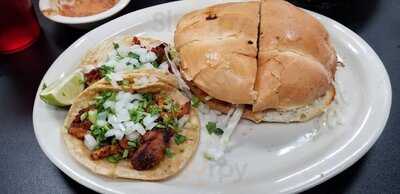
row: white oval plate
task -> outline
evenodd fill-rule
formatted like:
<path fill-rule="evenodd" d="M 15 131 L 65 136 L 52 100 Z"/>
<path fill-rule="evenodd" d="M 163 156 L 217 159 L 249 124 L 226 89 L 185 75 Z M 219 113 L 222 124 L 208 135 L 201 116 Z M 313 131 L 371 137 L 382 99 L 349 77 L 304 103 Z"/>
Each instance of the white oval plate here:
<path fill-rule="evenodd" d="M 122 179 L 113 179 L 95 175 L 77 163 L 69 154 L 65 147 L 59 131 L 67 112 L 44 104 L 36 95 L 33 113 L 33 122 L 37 139 L 43 151 L 54 164 L 69 176 L 80 183 L 94 190 L 104 193 L 201 193 L 287 193 L 305 190 L 328 179 L 342 171 L 354 163 L 370 149 L 383 130 L 391 108 L 391 87 L 387 73 L 380 59 L 367 43 L 356 34 L 337 22 L 316 13 L 312 13 L 330 32 L 333 43 L 346 66 L 337 72 L 337 80 L 342 83 L 342 93 L 345 98 L 343 117 L 343 124 L 331 129 L 315 130 L 317 119 L 306 123 L 290 124 L 262 124 L 256 125 L 242 120 L 232 140 L 233 148 L 226 156 L 225 165 L 209 162 L 203 158 L 202 150 L 204 146 L 204 139 L 191 163 L 178 175 L 165 181 L 157 182 L 147 182 Z M 44 77 L 42 82 L 48 83 L 56 79 L 65 72 L 72 72 L 79 60 L 86 51 L 103 40 L 112 36 L 129 33 L 139 35 L 151 36 L 166 41 L 171 41 L 177 20 L 185 13 L 219 1 L 213 1 L 181 1 L 154 6 L 125 15 L 93 30 L 79 39 L 60 55 L 50 68 Z"/>

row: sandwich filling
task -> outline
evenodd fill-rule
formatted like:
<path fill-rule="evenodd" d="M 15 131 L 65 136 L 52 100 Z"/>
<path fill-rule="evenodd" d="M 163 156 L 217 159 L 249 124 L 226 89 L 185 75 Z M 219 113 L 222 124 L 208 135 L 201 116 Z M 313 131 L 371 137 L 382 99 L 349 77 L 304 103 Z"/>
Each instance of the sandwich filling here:
<path fill-rule="evenodd" d="M 279 0 L 264 0 L 259 2 L 245 2 L 220 4 L 189 13 L 179 21 L 175 34 L 175 43 L 181 61 L 180 69 L 184 78 L 194 94 L 211 108 L 226 113 L 238 105 L 244 105 L 243 117 L 256 122 L 295 122 L 306 121 L 322 113 L 329 105 L 335 97 L 334 80 L 337 60 L 335 51 L 329 40 L 329 35 L 322 25 L 309 14 L 285 1 Z"/>

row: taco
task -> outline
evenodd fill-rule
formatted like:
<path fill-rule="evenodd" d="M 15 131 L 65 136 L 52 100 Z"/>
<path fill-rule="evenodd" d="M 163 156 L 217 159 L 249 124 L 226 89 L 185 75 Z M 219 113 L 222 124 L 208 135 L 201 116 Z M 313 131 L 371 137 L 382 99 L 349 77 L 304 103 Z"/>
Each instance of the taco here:
<path fill-rule="evenodd" d="M 191 108 L 190 101 L 176 89 L 177 83 L 173 76 L 162 74 L 157 71 L 144 70 L 137 71 L 123 74 L 123 86 L 117 88 L 110 84 L 107 80 L 103 79 L 93 84 L 78 96 L 69 110 L 62 132 L 68 150 L 77 161 L 95 173 L 105 176 L 144 180 L 161 180 L 177 174 L 189 161 L 197 148 L 199 140 L 199 130 L 200 126 L 198 116 L 195 110 Z"/>
<path fill-rule="evenodd" d="M 158 70 L 164 73 L 168 73 L 170 66 L 167 60 L 168 59 L 166 49 L 168 48 L 168 44 L 159 40 L 144 37 L 140 37 L 129 35 L 124 35 L 111 38 L 104 41 L 96 47 L 88 51 L 86 55 L 81 59 L 80 67 L 84 69 L 85 86 L 87 87 L 99 80 L 106 77 L 115 86 L 121 79 L 120 73 L 127 72 L 142 69 Z"/>

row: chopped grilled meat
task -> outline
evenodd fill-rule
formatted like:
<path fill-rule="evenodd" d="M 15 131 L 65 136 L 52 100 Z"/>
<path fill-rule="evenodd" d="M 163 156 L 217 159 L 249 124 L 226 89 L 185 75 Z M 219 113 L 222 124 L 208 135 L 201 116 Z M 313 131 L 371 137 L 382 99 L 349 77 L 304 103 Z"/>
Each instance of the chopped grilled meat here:
<path fill-rule="evenodd" d="M 73 136 L 79 139 L 83 140 L 85 135 L 87 134 L 88 130 L 84 128 L 78 127 L 71 127 L 70 129 L 69 127 L 68 133 Z"/>
<path fill-rule="evenodd" d="M 169 128 L 165 128 L 163 132 L 164 138 L 164 142 L 167 144 L 169 144 L 170 139 L 174 136 L 175 133 L 173 132 L 175 131 Z"/>
<path fill-rule="evenodd" d="M 134 169 L 139 170 L 147 170 L 152 168 L 158 164 L 160 163 L 160 162 L 164 157 L 165 150 L 167 146 L 165 142 L 163 132 L 160 130 L 154 130 L 148 132 L 143 136 L 141 145 L 132 156 L 130 159 L 132 165 Z"/>
<path fill-rule="evenodd" d="M 166 46 L 164 43 L 162 44 L 161 44 L 158 46 L 151 49 L 151 51 L 155 53 L 157 57 L 156 63 L 157 62 L 159 64 L 160 64 L 164 61 L 165 57 L 165 50 L 164 50 Z"/>
<path fill-rule="evenodd" d="M 119 146 L 124 149 L 128 149 L 129 145 L 128 144 L 128 139 L 125 137 L 119 141 Z"/>
<path fill-rule="evenodd" d="M 141 43 L 139 39 L 137 39 L 139 38 L 135 36 L 134 38 L 133 36 L 132 43 L 136 45 L 140 45 Z"/>
<path fill-rule="evenodd" d="M 162 131 L 158 129 L 154 129 L 154 130 L 146 132 L 142 137 L 141 139 L 141 143 L 144 143 L 152 140 L 157 138 L 162 132 Z"/>
<path fill-rule="evenodd" d="M 80 115 L 78 115 L 71 124 L 71 128 L 82 128 L 86 130 L 90 129 L 90 126 L 93 124 L 88 120 L 86 119 L 82 121 L 80 119 Z"/>
<path fill-rule="evenodd" d="M 136 149 L 132 149 L 134 150 L 129 150 L 128 154 L 128 158 L 131 159 L 134 155 L 136 153 Z"/>
<path fill-rule="evenodd" d="M 179 113 L 178 111 L 176 115 L 179 119 L 180 118 L 185 115 L 190 113 L 191 106 L 189 101 L 188 103 L 187 101 L 187 103 L 181 106 L 180 105 Z"/>
<path fill-rule="evenodd" d="M 102 77 L 101 72 L 99 68 L 96 68 L 94 69 L 89 72 L 84 74 L 85 80 L 85 87 L 87 87 L 94 83 L 95 82 L 101 79 L 102 79 Z"/>
<path fill-rule="evenodd" d="M 122 148 L 117 144 L 115 145 L 107 145 L 100 148 L 96 150 L 91 153 L 91 158 L 94 160 L 99 160 L 107 157 L 112 155 L 120 153 L 122 150 Z"/>
<path fill-rule="evenodd" d="M 180 106 L 178 112 L 176 112 L 174 116 L 180 118 L 185 115 L 190 113 L 191 105 L 190 106 L 190 101 L 189 101 L 184 104 Z M 156 104 L 160 107 L 164 107 L 165 105 L 165 97 L 162 95 L 157 95 L 155 98 Z M 161 113 L 162 117 L 163 115 L 168 116 L 172 116 L 170 112 L 165 112 Z"/>
<path fill-rule="evenodd" d="M 165 96 L 163 95 L 155 95 L 155 101 L 158 106 L 161 107 L 165 106 Z"/>
<path fill-rule="evenodd" d="M 82 121 L 81 119 L 81 115 L 90 110 L 90 107 L 89 107 L 79 111 L 79 112 L 74 119 L 71 124 L 70 128 L 68 129 L 68 133 L 75 137 L 79 139 L 84 139 L 85 134 L 86 135 L 92 124 L 89 120 L 86 119 Z"/>

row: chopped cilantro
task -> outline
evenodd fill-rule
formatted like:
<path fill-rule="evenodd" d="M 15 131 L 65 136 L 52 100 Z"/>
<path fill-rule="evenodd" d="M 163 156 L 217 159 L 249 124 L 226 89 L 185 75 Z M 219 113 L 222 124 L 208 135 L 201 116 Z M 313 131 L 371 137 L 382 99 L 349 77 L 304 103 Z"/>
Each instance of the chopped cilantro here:
<path fill-rule="evenodd" d="M 83 84 L 82 85 L 86 83 L 86 77 L 85 76 L 81 79 L 79 79 L 79 84 Z"/>
<path fill-rule="evenodd" d="M 97 118 L 97 111 L 95 110 L 90 110 L 88 113 L 88 118 L 91 123 L 95 123 Z"/>
<path fill-rule="evenodd" d="M 158 114 L 162 111 L 161 108 L 154 104 L 150 105 L 149 105 L 147 109 L 147 112 L 151 114 L 153 116 Z"/>
<path fill-rule="evenodd" d="M 150 102 L 154 101 L 153 100 L 153 95 L 150 93 L 146 93 L 142 94 L 144 100 Z"/>
<path fill-rule="evenodd" d="M 162 125 L 166 127 L 163 128 L 170 128 L 174 130 L 175 132 L 179 132 L 179 125 L 177 119 L 175 119 L 172 117 L 166 116 L 168 117 L 163 117 L 163 120 Z"/>
<path fill-rule="evenodd" d="M 130 150 L 126 149 L 123 151 L 122 158 L 127 158 L 129 153 L 129 151 Z"/>
<path fill-rule="evenodd" d="M 145 113 L 141 110 L 139 109 L 141 108 L 139 108 L 135 110 L 131 110 L 129 111 L 131 120 L 135 123 L 138 123 L 144 119 L 145 115 Z"/>
<path fill-rule="evenodd" d="M 108 159 L 106 160 L 112 163 L 117 163 L 121 160 L 123 159 L 121 155 L 122 154 L 117 154 L 109 156 L 105 159 Z"/>
<path fill-rule="evenodd" d="M 165 100 L 165 105 L 166 103 L 165 109 L 170 112 L 175 116 L 179 111 L 180 107 L 172 98 L 168 96 Z"/>
<path fill-rule="evenodd" d="M 138 139 L 134 139 L 136 140 L 128 141 L 128 148 L 132 149 L 136 149 L 139 145 L 139 143 Z"/>
<path fill-rule="evenodd" d="M 119 44 L 114 42 L 113 41 L 113 46 L 116 51 L 119 47 Z"/>
<path fill-rule="evenodd" d="M 106 138 L 105 139 L 105 134 L 108 130 L 107 127 L 99 127 L 95 125 L 92 125 L 91 134 L 96 140 L 98 142 L 103 142 Z"/>
<path fill-rule="evenodd" d="M 200 104 L 200 102 L 199 98 L 195 97 L 194 95 L 191 100 L 191 103 L 192 107 L 198 108 Z"/>
<path fill-rule="evenodd" d="M 179 145 L 187 141 L 187 137 L 183 135 L 179 134 L 175 134 L 174 140 L 177 145 Z"/>
<path fill-rule="evenodd" d="M 109 75 L 114 72 L 114 67 L 106 65 L 102 65 L 99 70 L 100 70 L 100 74 L 107 79 L 107 75 L 109 76 Z M 108 79 L 109 78 L 111 77 L 108 77 Z"/>
<path fill-rule="evenodd" d="M 80 120 L 83 121 L 88 117 L 88 112 L 85 112 L 80 115 Z"/>
<path fill-rule="evenodd" d="M 117 81 L 117 84 L 122 86 L 125 87 L 129 86 L 129 81 L 127 80 L 123 80 L 121 81 Z"/>
<path fill-rule="evenodd" d="M 118 59 L 122 59 L 123 58 L 119 52 L 118 50 L 119 48 L 119 44 L 114 42 L 113 41 L 113 46 L 115 51 L 116 51 L 117 54 L 116 54 L 118 58 Z"/>
<path fill-rule="evenodd" d="M 158 68 L 159 66 L 159 64 L 155 61 L 154 61 L 151 63 L 154 68 Z"/>
<path fill-rule="evenodd" d="M 209 122 L 206 124 L 206 128 L 208 132 L 210 135 L 214 134 L 218 136 L 222 135 L 225 132 L 222 129 L 217 127 L 215 122 Z"/>
<path fill-rule="evenodd" d="M 120 85 L 127 86 L 129 85 L 129 81 L 127 80 L 122 80 L 121 82 L 123 83 Z"/>
<path fill-rule="evenodd" d="M 104 111 L 104 109 L 103 104 L 108 100 L 115 101 L 116 99 L 116 95 L 117 93 L 113 91 L 105 91 L 101 93 L 100 94 L 100 95 L 95 98 L 96 100 L 96 110 L 97 108 L 98 112 L 100 112 Z"/>
<path fill-rule="evenodd" d="M 166 148 L 165 150 L 165 154 L 168 158 L 172 158 L 174 154 L 170 148 Z"/>
<path fill-rule="evenodd" d="M 128 55 L 128 57 L 136 59 L 139 59 L 140 57 L 140 56 L 132 52 L 129 52 Z"/>

